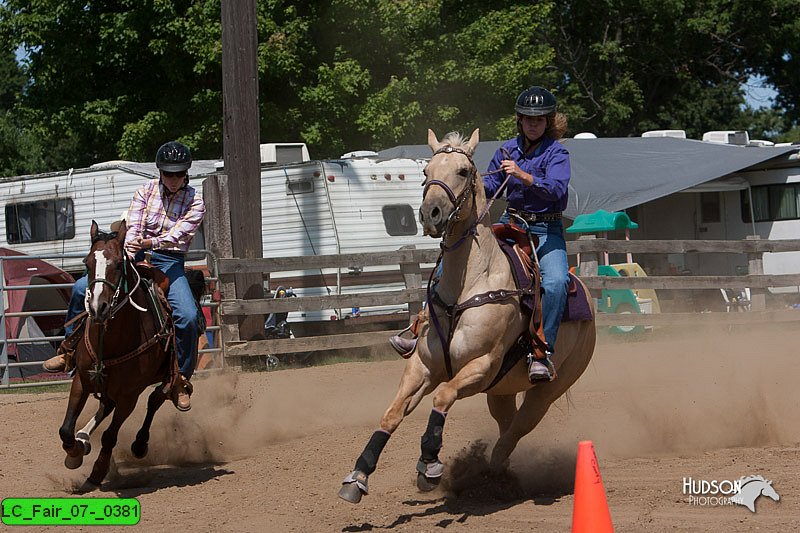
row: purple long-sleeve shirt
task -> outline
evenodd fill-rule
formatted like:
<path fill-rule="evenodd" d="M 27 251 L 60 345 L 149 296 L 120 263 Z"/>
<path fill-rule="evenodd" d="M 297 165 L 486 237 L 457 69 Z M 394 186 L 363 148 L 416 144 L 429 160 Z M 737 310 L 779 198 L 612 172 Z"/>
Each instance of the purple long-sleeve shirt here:
<path fill-rule="evenodd" d="M 126 243 L 138 239 L 152 239 L 152 249 L 184 252 L 188 251 L 192 240 L 205 215 L 205 204 L 193 187 L 187 185 L 171 196 L 167 194 L 167 189 L 156 179 L 149 182 L 137 190 L 131 202 L 127 217 Z"/>
<path fill-rule="evenodd" d="M 561 212 L 566 209 L 568 200 L 568 187 L 571 171 L 568 151 L 561 143 L 548 137 L 544 137 L 541 143 L 532 153 L 525 155 L 522 135 L 505 142 L 497 151 L 489 164 L 488 171 L 492 172 L 500 168 L 502 160 L 507 159 L 504 149 L 523 171 L 533 176 L 533 185 L 527 186 L 515 177 L 509 179 L 505 192 L 509 207 L 519 210 L 537 213 L 550 213 Z M 505 179 L 505 173 L 499 172 L 483 177 L 485 191 L 488 199 L 492 197 Z"/>

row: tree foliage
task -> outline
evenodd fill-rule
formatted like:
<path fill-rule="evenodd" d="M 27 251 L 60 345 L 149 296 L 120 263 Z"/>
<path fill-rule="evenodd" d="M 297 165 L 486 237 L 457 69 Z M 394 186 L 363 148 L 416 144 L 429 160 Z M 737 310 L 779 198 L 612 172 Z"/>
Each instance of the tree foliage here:
<path fill-rule="evenodd" d="M 556 64 L 564 74 L 565 91 L 568 95 L 572 118 L 584 128 L 608 136 L 635 135 L 649 129 L 686 129 L 689 136 L 699 138 L 705 130 L 730 129 L 733 122 L 742 123 L 753 110 L 745 110 L 742 86 L 751 76 L 761 74 L 777 85 L 775 74 L 767 68 L 768 59 L 778 60 L 797 46 L 788 37 L 787 27 L 797 25 L 798 0 L 768 0 L 761 2 L 718 0 L 574 0 L 559 5 L 542 37 L 557 51 Z M 776 28 L 787 37 L 780 42 L 765 42 Z M 778 104 L 788 107 L 790 102 L 779 98 Z"/>
<path fill-rule="evenodd" d="M 261 142 L 305 140 L 315 157 L 335 157 L 347 150 L 423 142 L 427 127 L 442 132 L 480 127 L 484 140 L 514 135 L 513 100 L 520 90 L 534 83 L 554 90 L 570 121 L 570 134 L 587 130 L 603 136 L 637 135 L 651 128 L 685 129 L 692 138 L 712 129 L 747 128 L 752 136 L 777 139 L 795 136 L 799 119 L 800 76 L 795 52 L 800 44 L 799 0 L 657 0 L 569 0 L 565 2 L 518 0 L 332 0 L 328 2 L 259 0 L 257 7 Z M 4 174 L 33 172 L 84 166 L 108 159 L 151 160 L 158 145 L 168 139 L 182 140 L 202 159 L 222 155 L 221 0 L 7 0 L 0 5 L 0 34 L 6 47 L 0 65 L 0 169 Z M 741 83 L 757 75 L 779 89 L 775 109 L 756 110 L 745 107 Z M 13 60 L 16 49 L 25 51 L 20 66 Z"/>

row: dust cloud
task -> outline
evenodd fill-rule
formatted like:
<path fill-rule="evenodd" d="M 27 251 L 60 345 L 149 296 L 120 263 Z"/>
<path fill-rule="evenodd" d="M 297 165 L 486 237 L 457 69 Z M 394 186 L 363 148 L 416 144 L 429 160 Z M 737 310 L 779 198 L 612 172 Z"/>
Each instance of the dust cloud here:
<path fill-rule="evenodd" d="M 257 449 L 266 445 L 284 442 L 310 435 L 327 427 L 336 427 L 338 421 L 346 419 L 348 425 L 360 423 L 376 427 L 383 407 L 388 405 L 396 389 L 374 381 L 370 363 L 348 365 L 347 383 L 336 365 L 265 373 L 242 373 L 231 371 L 193 379 L 195 390 L 192 399 L 192 410 L 181 414 L 169 403 L 165 403 L 156 415 L 152 428 L 148 455 L 143 459 L 134 459 L 129 448 L 144 417 L 146 401 L 143 393 L 136 413 L 123 425 L 116 454 L 132 465 L 167 465 L 178 466 L 191 463 L 223 463 L 252 455 Z M 347 387 L 354 387 L 354 401 L 347 401 Z"/>
<path fill-rule="evenodd" d="M 694 330 L 677 333 L 655 332 L 637 340 L 621 342 L 614 338 L 602 337 L 589 368 L 570 391 L 570 402 L 564 397 L 555 402 L 540 426 L 522 440 L 511 457 L 511 468 L 519 480 L 499 483 L 507 491 L 512 485 L 525 494 L 562 494 L 570 492 L 578 440 L 593 440 L 599 457 L 626 458 L 665 454 L 694 454 L 726 448 L 783 445 L 800 442 L 800 412 L 797 408 L 800 367 L 795 360 L 800 333 L 787 326 L 765 328 Z M 260 447 L 292 440 L 347 425 L 341 435 L 352 436 L 356 426 L 376 427 L 381 414 L 394 396 L 401 371 L 398 363 L 391 362 L 338 365 L 255 374 L 224 373 L 196 379 L 192 412 L 179 414 L 169 403 L 155 416 L 149 452 L 144 461 L 134 460 L 127 449 L 144 415 L 143 403 L 124 426 L 116 456 L 132 466 L 223 463 L 250 456 Z M 495 427 L 486 413 L 458 421 L 473 437 L 462 451 L 447 450 L 449 427 L 445 429 L 445 446 L 452 478 L 448 490 L 463 495 L 490 481 L 486 459 L 496 438 Z M 453 408 L 485 411 L 484 399 L 477 399 Z M 352 450 L 354 457 L 361 445 L 360 440 Z M 398 431 L 410 432 L 407 422 Z"/>
<path fill-rule="evenodd" d="M 800 367 L 797 360 L 800 333 L 788 326 L 757 328 L 693 330 L 686 335 L 665 335 L 659 332 L 633 342 L 620 342 L 614 338 L 604 338 L 599 344 L 590 366 L 570 392 L 570 399 L 563 397 L 555 402 L 541 424 L 529 435 L 522 439 L 511 457 L 510 473 L 492 474 L 487 460 L 496 436 L 485 429 L 473 442 L 450 459 L 448 490 L 457 497 L 497 484 L 498 491 L 489 490 L 488 494 L 514 494 L 523 498 L 571 493 L 578 440 L 593 440 L 599 457 L 620 459 L 677 454 L 695 455 L 728 448 L 796 445 L 800 440 Z"/>
<path fill-rule="evenodd" d="M 800 334 L 789 326 L 755 329 L 693 331 L 691 335 L 662 338 L 654 342 L 604 345 L 600 348 L 595 369 L 590 369 L 581 384 L 601 393 L 601 415 L 584 419 L 576 412 L 573 430 L 602 443 L 608 453 L 624 457 L 652 453 L 699 452 L 723 448 L 778 445 L 800 441 L 800 413 L 797 408 L 800 371 L 796 358 Z"/>

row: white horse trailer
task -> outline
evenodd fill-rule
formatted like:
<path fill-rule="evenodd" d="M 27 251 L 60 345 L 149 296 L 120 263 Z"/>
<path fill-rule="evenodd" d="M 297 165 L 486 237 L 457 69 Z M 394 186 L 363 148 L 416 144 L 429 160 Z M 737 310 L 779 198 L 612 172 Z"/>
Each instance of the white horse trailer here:
<path fill-rule="evenodd" d="M 414 159 L 396 159 L 380 160 L 372 154 L 356 153 L 356 157 L 347 157 L 335 160 L 313 161 L 277 167 L 262 167 L 261 177 L 262 235 L 264 257 L 323 255 L 368 252 L 393 251 L 408 245 L 433 248 L 439 243 L 423 234 L 416 217 L 422 198 L 423 169 L 427 161 Z M 298 279 L 318 280 L 294 291 L 302 295 L 347 294 L 403 288 L 398 266 L 313 270 L 283 273 L 270 278 L 271 287 L 295 285 Z M 315 320 L 339 318 L 359 311 L 347 309 L 304 314 L 303 318 Z M 393 307 L 378 307 L 360 311 L 383 313 L 400 310 Z M 290 321 L 301 318 L 290 314 Z"/>
<path fill-rule="evenodd" d="M 119 219 L 128 208 L 135 191 L 148 180 L 158 176 L 155 164 L 116 161 L 95 165 L 89 168 L 25 176 L 0 178 L 0 201 L 2 209 L 0 220 L 0 246 L 10 248 L 33 255 L 72 253 L 87 253 L 90 247 L 89 229 L 93 219 L 106 231 L 112 222 Z M 80 258 L 48 259 L 60 268 L 74 274 L 83 272 L 84 266 Z M 213 171 L 213 162 L 202 162 L 197 166 L 202 171 Z M 201 181 L 193 178 L 193 184 Z"/>
<path fill-rule="evenodd" d="M 416 218 L 422 195 L 423 168 L 427 161 L 420 159 L 380 159 L 372 152 L 356 152 L 336 160 L 308 160 L 307 151 L 295 154 L 301 162 L 281 164 L 280 157 L 292 158 L 279 150 L 261 150 L 267 158 L 261 167 L 261 225 L 264 257 L 301 256 L 396 250 L 402 246 L 435 247 L 438 243 L 422 234 Z M 158 176 L 155 164 L 114 161 L 84 169 L 0 179 L 0 201 L 3 209 L 0 221 L 0 245 L 34 255 L 61 253 L 85 253 L 90 247 L 89 229 L 92 219 L 105 229 L 126 210 L 137 187 Z M 305 278 L 316 277 L 318 284 L 300 283 L 298 294 L 316 294 L 376 291 L 402 287 L 400 281 L 387 282 L 386 272 L 393 267 L 372 267 L 362 271 L 354 269 L 288 272 L 273 276 L 270 281 L 273 288 L 280 284 L 291 285 Z M 195 161 L 190 171 L 190 183 L 201 193 L 203 179 L 214 173 L 225 172 L 220 161 Z M 81 258 L 50 260 L 62 269 L 78 275 L 84 270 Z M 332 313 L 340 317 L 351 311 L 330 310 L 308 319 L 329 318 Z M 204 242 L 202 230 L 195 238 L 192 248 L 203 249 Z M 373 311 L 396 311 L 376 307 Z"/>

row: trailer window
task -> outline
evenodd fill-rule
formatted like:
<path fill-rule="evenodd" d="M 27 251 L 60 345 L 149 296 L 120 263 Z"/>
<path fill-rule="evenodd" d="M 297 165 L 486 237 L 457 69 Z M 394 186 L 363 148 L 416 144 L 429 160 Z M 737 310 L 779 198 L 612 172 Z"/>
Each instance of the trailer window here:
<path fill-rule="evenodd" d="M 756 222 L 763 222 L 800 219 L 800 184 L 778 184 L 762 186 L 751 187 L 753 206 L 752 211 Z M 740 194 L 742 209 L 741 217 L 743 222 L 751 223 L 749 195 L 747 190 L 743 190 Z"/>
<path fill-rule="evenodd" d="M 409 204 L 383 205 L 382 213 L 385 226 L 387 233 L 392 236 L 403 236 L 416 235 L 417 231 L 416 220 L 413 209 Z"/>
<path fill-rule="evenodd" d="M 298 194 L 311 193 L 314 191 L 314 187 L 313 178 L 309 177 L 295 177 L 293 178 L 287 178 L 286 185 L 286 195 L 289 196 Z"/>
<path fill-rule="evenodd" d="M 72 199 L 64 198 L 60 199 L 51 199 L 25 203 L 7 204 L 5 208 L 6 237 L 8 244 L 16 244 L 71 239 L 75 237 L 74 209 Z"/>

